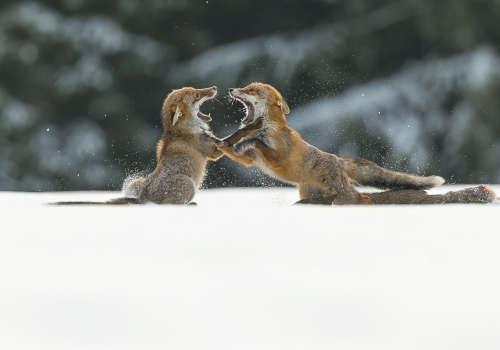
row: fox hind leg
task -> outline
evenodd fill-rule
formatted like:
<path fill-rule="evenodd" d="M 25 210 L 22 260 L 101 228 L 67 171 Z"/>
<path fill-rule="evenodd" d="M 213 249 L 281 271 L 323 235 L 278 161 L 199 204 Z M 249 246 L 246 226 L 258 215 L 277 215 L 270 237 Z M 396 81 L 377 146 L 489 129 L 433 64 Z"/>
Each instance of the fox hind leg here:
<path fill-rule="evenodd" d="M 155 181 L 154 186 L 149 186 L 141 193 L 140 200 L 142 202 L 151 202 L 157 204 L 188 204 L 194 196 L 196 191 L 196 187 L 192 179 L 184 175 L 179 175 L 170 177 L 158 179 Z"/>
<path fill-rule="evenodd" d="M 328 194 L 337 194 L 333 199 L 332 204 L 337 205 L 362 204 L 373 204 L 373 202 L 366 196 L 358 192 L 350 182 L 346 173 L 340 163 L 337 157 L 331 157 L 331 162 L 327 173 L 323 180 L 323 186 L 326 190 Z"/>
<path fill-rule="evenodd" d="M 301 200 L 310 198 L 325 194 L 328 192 L 322 188 L 306 183 L 299 183 L 298 186 L 300 198 Z"/>
<path fill-rule="evenodd" d="M 145 179 L 143 178 L 138 178 L 130 177 L 125 180 L 123 185 L 122 187 L 122 191 L 125 197 L 130 198 L 138 198 L 142 189 Z"/>

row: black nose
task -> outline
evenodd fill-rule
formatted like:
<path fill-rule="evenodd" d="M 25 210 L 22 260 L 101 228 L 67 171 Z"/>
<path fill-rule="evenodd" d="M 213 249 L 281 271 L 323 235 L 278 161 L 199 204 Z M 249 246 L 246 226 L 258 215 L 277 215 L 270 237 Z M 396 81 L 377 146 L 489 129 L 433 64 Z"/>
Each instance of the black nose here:
<path fill-rule="evenodd" d="M 217 87 L 215 86 L 212 87 L 214 88 L 212 89 L 217 90 Z"/>
<path fill-rule="evenodd" d="M 234 92 L 232 91 L 235 89 L 231 88 L 229 90 L 230 92 Z"/>

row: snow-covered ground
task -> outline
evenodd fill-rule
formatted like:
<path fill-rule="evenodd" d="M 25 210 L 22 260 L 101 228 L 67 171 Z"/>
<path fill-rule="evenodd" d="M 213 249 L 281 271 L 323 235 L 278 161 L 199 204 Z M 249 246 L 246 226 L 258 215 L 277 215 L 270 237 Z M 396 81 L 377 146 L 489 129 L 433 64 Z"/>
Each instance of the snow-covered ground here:
<path fill-rule="evenodd" d="M 500 345 L 500 205 L 371 206 L 360 207 L 289 206 L 299 198 L 296 189 L 239 189 L 201 190 L 196 197 L 197 206 L 48 206 L 43 203 L 65 200 L 104 200 L 121 196 L 118 192 L 20 193 L 0 192 L 0 349 L 287 349 L 498 349 Z M 431 192 L 445 192 L 459 187 L 444 186 Z M 492 186 L 499 195 L 500 186 Z"/>

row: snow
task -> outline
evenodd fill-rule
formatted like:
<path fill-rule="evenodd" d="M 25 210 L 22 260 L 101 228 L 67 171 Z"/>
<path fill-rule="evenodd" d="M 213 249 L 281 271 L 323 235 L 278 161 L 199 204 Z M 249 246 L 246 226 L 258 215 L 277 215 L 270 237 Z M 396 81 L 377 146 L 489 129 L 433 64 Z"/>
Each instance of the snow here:
<path fill-rule="evenodd" d="M 346 349 L 497 349 L 500 344 L 500 256 L 499 203 L 488 205 L 385 206 L 357 207 L 289 206 L 299 198 L 297 190 L 288 188 L 266 189 L 204 189 L 196 195 L 197 206 L 50 206 L 43 203 L 61 200 L 104 200 L 121 196 L 119 192 L 0 193 L 0 205 L 3 221 L 0 236 L 0 349 Z M 430 192 L 444 192 L 466 186 L 444 186 Z M 499 185 L 492 187 L 500 194 Z"/>

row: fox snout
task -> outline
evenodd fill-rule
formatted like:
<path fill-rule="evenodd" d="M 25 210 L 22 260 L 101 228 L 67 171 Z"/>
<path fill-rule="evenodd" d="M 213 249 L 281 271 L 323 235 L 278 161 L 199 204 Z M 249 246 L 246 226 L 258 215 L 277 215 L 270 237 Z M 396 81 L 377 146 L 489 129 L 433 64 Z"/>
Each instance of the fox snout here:
<path fill-rule="evenodd" d="M 218 92 L 216 86 L 198 90 L 199 91 L 201 95 L 200 97 L 205 97 L 210 99 L 216 96 Z"/>
<path fill-rule="evenodd" d="M 229 94 L 232 95 L 240 93 L 241 95 L 241 93 L 238 88 L 229 88 Z"/>
<path fill-rule="evenodd" d="M 244 92 L 242 91 L 238 88 L 229 88 L 229 96 L 233 98 L 242 99 L 240 98 L 248 99 L 248 95 Z"/>
<path fill-rule="evenodd" d="M 207 96 L 211 98 L 217 95 L 217 87 L 215 86 L 207 88 L 198 90 L 200 92 L 201 96 Z"/>

